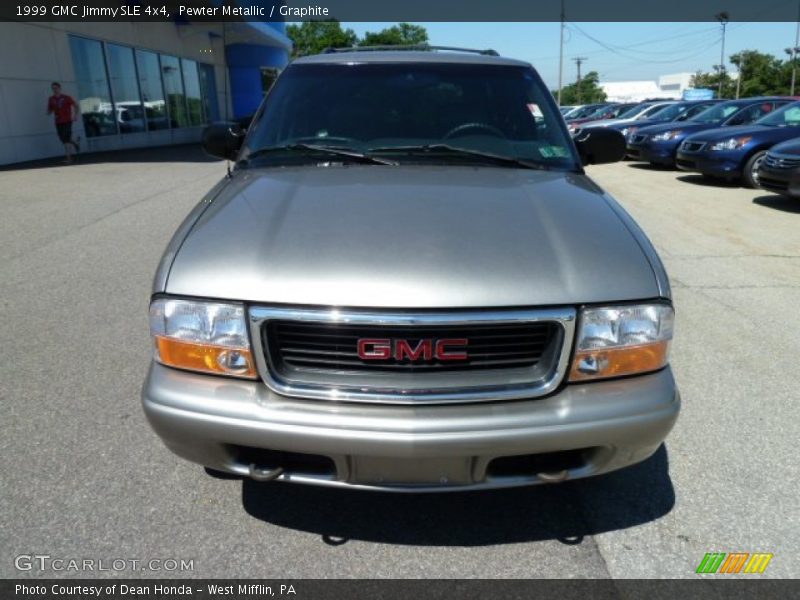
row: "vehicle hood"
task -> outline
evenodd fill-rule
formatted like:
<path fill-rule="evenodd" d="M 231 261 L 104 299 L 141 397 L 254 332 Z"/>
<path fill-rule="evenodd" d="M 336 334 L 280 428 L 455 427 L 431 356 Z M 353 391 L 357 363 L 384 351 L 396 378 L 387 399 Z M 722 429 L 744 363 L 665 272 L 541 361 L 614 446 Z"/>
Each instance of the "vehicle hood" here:
<path fill-rule="evenodd" d="M 751 125 L 732 126 L 720 127 L 703 131 L 691 136 L 692 141 L 714 142 L 719 141 L 723 141 L 733 137 L 744 136 L 752 136 L 756 142 L 782 140 L 798 137 L 800 134 L 800 128 L 796 127 L 777 127 L 751 124 Z"/>
<path fill-rule="evenodd" d="M 639 128 L 638 133 L 645 134 L 656 134 L 668 131 L 676 130 L 680 130 L 688 134 L 701 131 L 705 129 L 716 128 L 712 125 L 701 123 L 691 123 L 687 121 L 681 122 L 671 122 L 659 122 L 657 124 Z"/>
<path fill-rule="evenodd" d="M 585 127 L 607 127 L 612 125 L 621 124 L 625 124 L 633 122 L 637 120 L 636 118 L 631 118 L 621 119 L 615 118 L 617 119 L 608 119 L 588 121 L 582 124 Z"/>
<path fill-rule="evenodd" d="M 770 149 L 770 152 L 775 153 L 786 155 L 800 155 L 800 140 L 796 139 L 791 139 L 791 140 L 777 144 Z M 800 132 L 798 132 L 799 137 L 800 136 Z"/>
<path fill-rule="evenodd" d="M 657 124 L 664 123 L 665 121 L 654 119 L 645 119 L 641 120 L 635 120 L 631 121 L 627 120 L 613 124 L 611 128 L 618 130 L 634 127 L 638 131 L 646 127 Z"/>
<path fill-rule="evenodd" d="M 632 232 L 636 225 L 623 223 L 617 204 L 583 174 L 486 167 L 398 166 L 346 166 L 277 168 L 239 171 L 195 222 L 176 254 L 166 281 L 166 293 L 267 303 L 386 308 L 435 308 L 537 306 L 620 301 L 658 297 L 659 289 L 653 267 Z"/>

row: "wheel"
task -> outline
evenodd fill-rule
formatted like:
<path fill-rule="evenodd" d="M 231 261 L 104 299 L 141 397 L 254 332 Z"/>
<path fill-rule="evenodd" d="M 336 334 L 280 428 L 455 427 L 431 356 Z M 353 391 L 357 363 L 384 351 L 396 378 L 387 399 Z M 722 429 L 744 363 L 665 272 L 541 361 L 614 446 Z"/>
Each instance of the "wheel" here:
<path fill-rule="evenodd" d="M 746 186 L 752 188 L 758 188 L 759 186 L 757 171 L 766 154 L 766 151 L 760 151 L 752 155 L 745 164 L 742 175 L 742 179 Z"/>

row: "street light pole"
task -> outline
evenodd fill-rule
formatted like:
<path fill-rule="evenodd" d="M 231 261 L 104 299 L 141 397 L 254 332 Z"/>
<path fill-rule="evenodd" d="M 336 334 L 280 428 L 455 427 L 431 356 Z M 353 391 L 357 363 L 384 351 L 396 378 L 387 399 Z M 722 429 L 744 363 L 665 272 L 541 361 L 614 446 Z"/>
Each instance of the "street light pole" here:
<path fill-rule="evenodd" d="M 737 78 L 736 87 L 735 99 L 739 99 L 740 95 L 741 81 L 742 81 L 744 64 L 745 62 L 745 55 L 743 51 L 740 55 L 738 70 L 738 74 Z"/>
<path fill-rule="evenodd" d="M 720 76 L 718 88 L 718 97 L 722 98 L 723 83 L 725 74 L 725 68 L 724 53 L 725 43 L 726 27 L 729 20 L 729 16 L 727 12 L 721 12 L 714 16 L 721 23 L 722 29 L 720 68 Z"/>
<path fill-rule="evenodd" d="M 798 2 L 798 17 L 794 47 L 785 49 L 785 52 L 790 55 L 790 58 L 792 62 L 792 71 L 790 91 L 790 96 L 794 96 L 796 79 L 796 69 L 797 71 L 796 62 L 797 54 L 800 49 L 798 46 L 800 46 L 800 2 Z"/>
<path fill-rule="evenodd" d="M 561 105 L 561 101 L 563 78 L 563 59 L 565 19 L 564 4 L 564 0 L 561 0 L 560 27 L 560 44 L 559 65 L 558 88 L 557 102 L 560 107 Z"/>

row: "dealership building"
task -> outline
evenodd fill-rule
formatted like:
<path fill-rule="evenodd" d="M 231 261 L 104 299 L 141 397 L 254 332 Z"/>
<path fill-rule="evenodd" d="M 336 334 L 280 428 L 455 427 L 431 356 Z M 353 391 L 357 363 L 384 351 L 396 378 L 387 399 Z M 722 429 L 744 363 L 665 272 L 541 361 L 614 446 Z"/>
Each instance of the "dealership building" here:
<path fill-rule="evenodd" d="M 52 81 L 61 82 L 63 93 L 74 97 L 81 111 L 73 133 L 81 138 L 81 152 L 102 151 L 197 142 L 205 124 L 215 120 L 241 118 L 252 115 L 281 69 L 288 63 L 291 47 L 283 22 L 263 22 L 244 19 L 217 23 L 199 22 L 179 17 L 169 22 L 30 23 L 0 22 L 0 166 L 62 155 L 64 150 L 56 134 L 52 115 L 45 114 Z M 248 6 L 259 3 L 247 0 Z"/>

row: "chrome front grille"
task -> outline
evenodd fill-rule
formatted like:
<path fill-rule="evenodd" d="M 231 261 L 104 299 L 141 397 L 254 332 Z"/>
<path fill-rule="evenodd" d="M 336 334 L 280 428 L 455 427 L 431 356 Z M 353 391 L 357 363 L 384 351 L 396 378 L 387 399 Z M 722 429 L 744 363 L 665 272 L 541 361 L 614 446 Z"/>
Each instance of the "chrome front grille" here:
<path fill-rule="evenodd" d="M 324 324 L 286 321 L 269 322 L 264 336 L 266 345 L 277 371 L 282 374 L 307 370 L 329 370 L 356 374 L 375 371 L 394 372 L 419 371 L 467 371 L 481 369 L 512 368 L 533 368 L 539 362 L 557 333 L 555 323 L 549 322 L 495 325 L 403 326 Z M 420 354 L 420 360 L 413 360 L 408 352 L 382 360 L 364 360 L 358 357 L 358 339 L 406 340 L 410 351 Z M 436 357 L 430 339 L 452 339 L 469 340 L 464 349 L 467 358 L 460 360 L 441 360 Z"/>
<path fill-rule="evenodd" d="M 343 401 L 378 402 L 411 404 L 468 402 L 536 397 L 549 393 L 559 384 L 567 367 L 575 323 L 575 310 L 570 308 L 522 311 L 402 312 L 347 311 L 332 309 L 294 309 L 257 307 L 250 310 L 251 330 L 260 372 L 266 384 L 277 393 L 295 397 Z M 467 356 L 453 360 L 432 352 L 437 340 L 460 340 Z M 359 357 L 358 340 L 374 345 L 375 340 L 392 348 L 391 356 L 376 358 Z M 405 352 L 393 353 L 400 343 L 405 345 Z"/>
<path fill-rule="evenodd" d="M 764 165 L 774 169 L 787 169 L 785 170 L 794 169 L 800 167 L 800 156 L 794 155 L 784 155 L 769 153 L 764 157 Z"/>
<path fill-rule="evenodd" d="M 630 136 L 630 142 L 635 144 L 642 143 L 648 138 L 648 134 L 634 134 Z"/>

